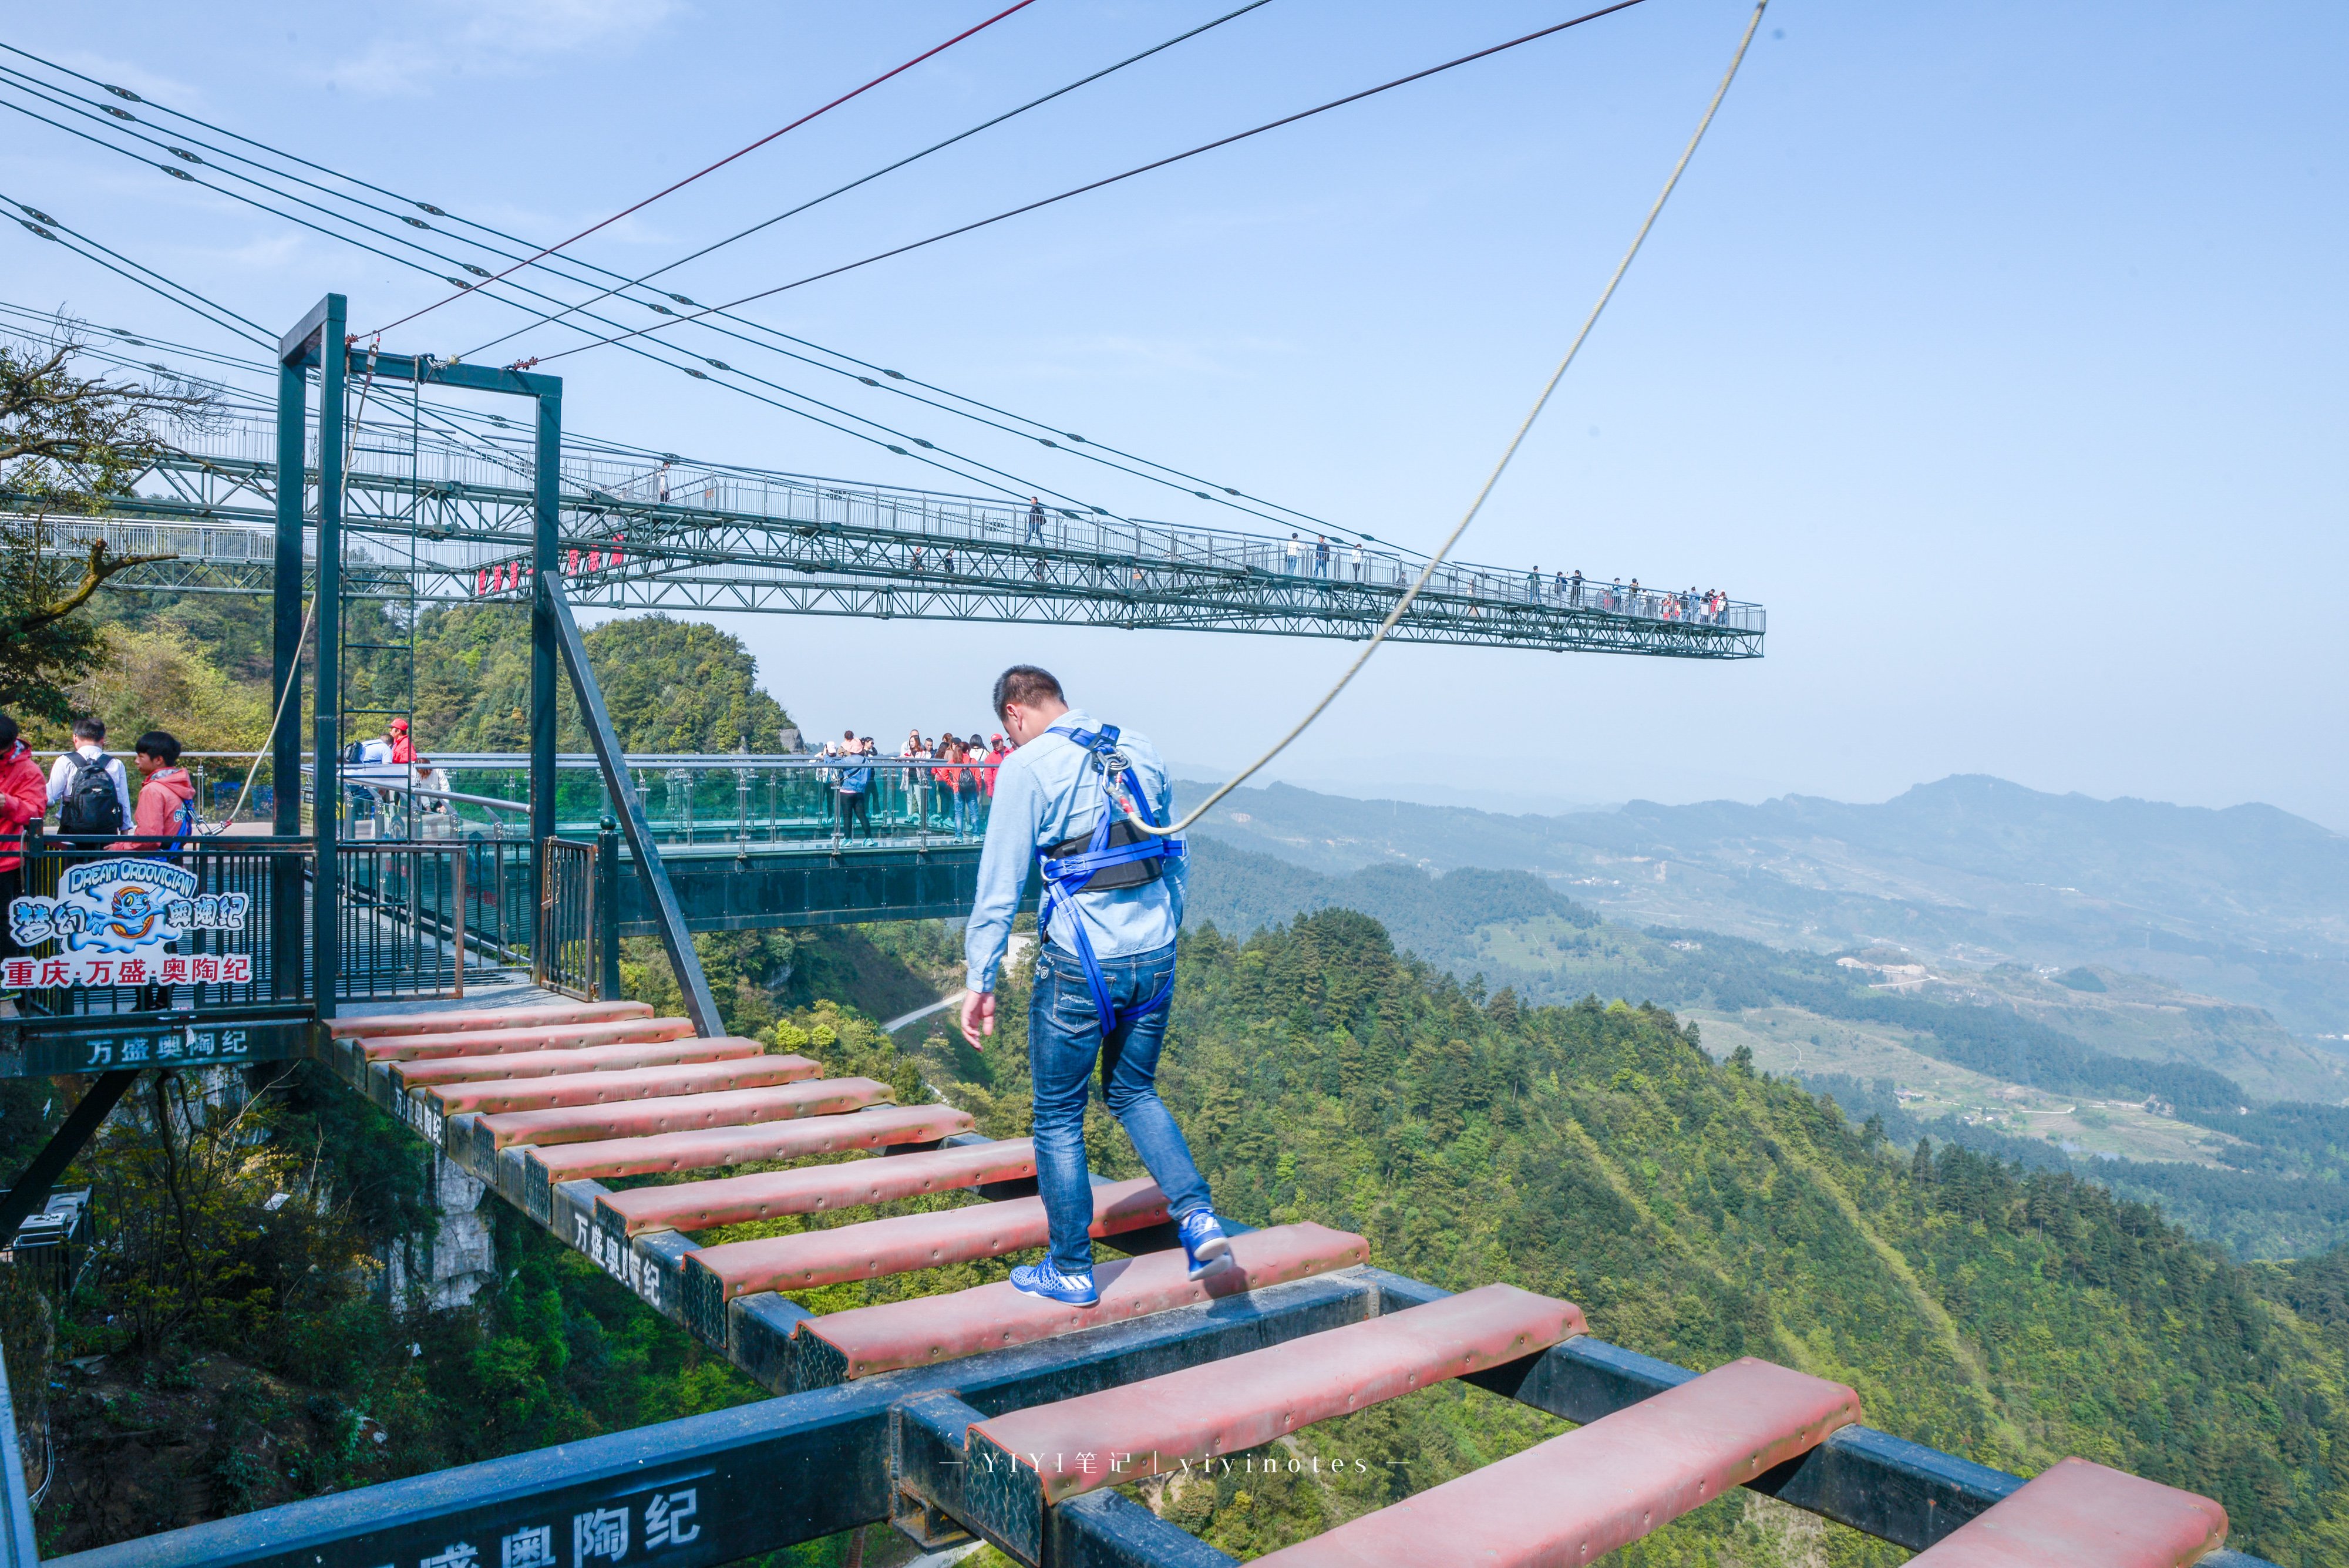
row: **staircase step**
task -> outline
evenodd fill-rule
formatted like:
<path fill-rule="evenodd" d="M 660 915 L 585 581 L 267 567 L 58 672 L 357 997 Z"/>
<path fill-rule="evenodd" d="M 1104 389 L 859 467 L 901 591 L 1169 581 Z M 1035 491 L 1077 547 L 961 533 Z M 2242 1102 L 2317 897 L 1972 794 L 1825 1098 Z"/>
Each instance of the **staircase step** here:
<path fill-rule="evenodd" d="M 1034 1175 L 1033 1142 L 1025 1138 L 941 1148 L 933 1151 L 607 1193 L 596 1200 L 600 1221 L 606 1233 L 623 1238 L 649 1231 L 696 1231 L 735 1223 L 877 1203 Z M 606 1146 L 574 1144 L 564 1150 L 566 1157 Z M 566 1170 L 559 1180 L 586 1173 Z M 710 1135 L 683 1134 L 670 1137 L 699 1138 Z M 595 1175 L 637 1173 L 598 1170 Z"/>
<path fill-rule="evenodd" d="M 1859 1397 L 1847 1386 L 1750 1358 L 1734 1362 L 1552 1439 L 1256 1560 L 1257 1568 L 1421 1568 L 1428 1563 L 1475 1563 L 1485 1568 L 1537 1568 L 1588 1563 L 1816 1446 L 1833 1431 L 1861 1419 Z"/>
<path fill-rule="evenodd" d="M 946 1294 L 852 1309 L 802 1322 L 790 1344 L 793 1360 L 789 1385 L 794 1391 L 826 1386 L 890 1370 L 936 1364 L 1174 1309 L 1363 1263 L 1370 1254 L 1364 1238 L 1305 1221 L 1233 1236 L 1229 1262 L 1196 1281 L 1187 1278 L 1185 1257 L 1177 1250 L 1098 1262 L 1094 1273 L 1102 1302 L 1093 1308 L 1073 1308 L 1018 1293 L 1007 1281 Z M 642 1189 L 619 1198 L 689 1189 Z"/>
<path fill-rule="evenodd" d="M 699 1062 L 538 1078 L 504 1078 L 448 1085 L 428 1090 L 445 1115 L 473 1113 L 486 1116 L 566 1107 L 616 1106 L 626 1101 L 664 1100 L 714 1092 L 786 1085 L 820 1076 L 821 1064 L 796 1055 L 763 1054 L 748 1059 Z"/>
<path fill-rule="evenodd" d="M 736 1036 L 625 1043 L 574 1050 L 551 1050 L 503 1054 L 446 1056 L 387 1064 L 390 1082 L 401 1092 L 467 1082 L 522 1079 L 716 1061 L 736 1061 L 765 1055 L 767 1047 L 757 1040 Z"/>
<path fill-rule="evenodd" d="M 530 1160 L 551 1181 L 706 1170 L 758 1162 L 797 1159 L 905 1144 L 931 1143 L 971 1129 L 971 1115 L 938 1103 L 916 1106 L 881 1106 L 788 1120 L 769 1119 L 645 1136 L 544 1144 L 533 1138 Z M 644 1193 L 686 1191 L 717 1183 L 696 1183 L 636 1190 Z"/>
<path fill-rule="evenodd" d="M 367 1062 L 419 1060 L 460 1055 L 537 1053 L 542 1051 L 591 1048 L 617 1044 L 655 1042 L 693 1037 L 693 1026 L 688 1020 L 645 1018 L 535 1025 L 525 1028 L 477 1030 L 383 1037 L 356 1037 L 346 1049 L 357 1049 Z"/>
<path fill-rule="evenodd" d="M 970 1428 L 968 1443 L 972 1463 L 992 1475 L 1026 1469 L 1047 1506 L 1099 1488 L 1253 1449 L 1327 1419 L 1538 1352 L 1588 1329 L 1579 1307 L 1505 1284 L 1493 1284 L 1280 1345 L 1058 1402 L 1009 1412 Z M 1056 1464 L 1048 1457 L 1082 1452 L 1103 1457 L 1091 1469 Z M 1123 1474 L 1112 1474 L 1105 1457 L 1113 1452 L 1132 1459 Z"/>
<path fill-rule="evenodd" d="M 610 1104 L 556 1106 L 476 1116 L 472 1121 L 475 1156 L 517 1145 L 563 1145 L 838 1115 L 890 1100 L 889 1086 L 864 1077 L 795 1082 L 775 1086 L 676 1096 Z"/>
<path fill-rule="evenodd" d="M 715 1344 L 725 1344 L 725 1302 L 750 1293 L 801 1290 L 995 1257 L 1047 1244 L 1049 1232 L 1041 1198 L 1029 1198 L 887 1219 L 697 1250 L 686 1257 L 685 1297 L 688 1325 Z M 1144 1178 L 1095 1187 L 1092 1234 L 1099 1238 L 1157 1223 L 1167 1219 L 1167 1200 L 1153 1181 Z"/>
<path fill-rule="evenodd" d="M 577 1002 L 514 1008 L 440 1011 L 385 1015 L 348 1015 L 327 1022 L 329 1038 L 378 1037 L 547 1025 L 652 1017 L 653 1008 L 647 1003 L 631 1001 Z"/>
<path fill-rule="evenodd" d="M 2059 1563 L 2069 1568 L 2179 1568 L 2223 1547 L 2230 1526 L 2225 1510 L 2218 1501 L 2075 1458 L 2067 1458 L 1909 1561 L 1919 1568 L 2034 1568 Z"/>

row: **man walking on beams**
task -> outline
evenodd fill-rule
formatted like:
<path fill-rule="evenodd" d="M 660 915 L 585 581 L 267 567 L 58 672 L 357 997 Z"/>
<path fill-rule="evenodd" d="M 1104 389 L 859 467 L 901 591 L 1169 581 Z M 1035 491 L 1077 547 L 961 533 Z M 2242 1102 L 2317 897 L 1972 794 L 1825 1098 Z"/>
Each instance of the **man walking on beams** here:
<path fill-rule="evenodd" d="M 1014 1269 L 1010 1281 L 1019 1292 L 1081 1307 L 1096 1304 L 1090 1232 L 1094 1210 L 1081 1125 L 1097 1058 L 1105 1102 L 1168 1200 L 1195 1279 L 1229 1252 L 1206 1184 L 1154 1082 L 1173 991 L 1186 867 L 1182 842 L 1140 833 L 1123 816 L 1125 806 L 1154 826 L 1171 820 L 1171 788 L 1164 763 L 1148 741 L 1069 707 L 1053 675 L 1023 664 L 998 677 L 993 706 L 1016 748 L 999 766 L 966 942 L 968 988 L 961 1005 L 961 1030 L 975 1049 L 995 1030 L 995 980 L 1030 861 L 1040 863 L 1045 883 L 1029 1029 L 1038 1181 L 1051 1235 L 1046 1260 Z"/>

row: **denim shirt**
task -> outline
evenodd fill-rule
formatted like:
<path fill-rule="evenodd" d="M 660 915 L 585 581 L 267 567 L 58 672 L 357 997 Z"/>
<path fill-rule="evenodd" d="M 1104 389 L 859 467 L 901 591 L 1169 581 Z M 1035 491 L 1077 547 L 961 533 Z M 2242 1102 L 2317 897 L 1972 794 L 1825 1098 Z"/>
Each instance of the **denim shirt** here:
<path fill-rule="evenodd" d="M 1018 748 L 1000 763 L 978 878 L 978 892 L 966 931 L 967 981 L 971 991 L 991 992 L 1020 896 L 1039 849 L 1092 831 L 1105 805 L 1102 784 L 1085 750 L 1062 736 L 1047 733 Z M 1173 943 L 1182 919 L 1186 861 L 1169 857 L 1162 878 L 1129 888 L 1081 892 L 1057 914 L 1047 934 L 1063 950 L 1075 951 L 1071 919 L 1082 919 L 1096 955 L 1103 960 L 1148 952 Z M 1170 821 L 1171 786 L 1163 760 L 1147 740 L 1131 730 L 1122 730 L 1119 747 L 1131 763 L 1160 825 Z M 1097 729 L 1100 722 L 1073 707 L 1054 724 L 1081 730 Z"/>

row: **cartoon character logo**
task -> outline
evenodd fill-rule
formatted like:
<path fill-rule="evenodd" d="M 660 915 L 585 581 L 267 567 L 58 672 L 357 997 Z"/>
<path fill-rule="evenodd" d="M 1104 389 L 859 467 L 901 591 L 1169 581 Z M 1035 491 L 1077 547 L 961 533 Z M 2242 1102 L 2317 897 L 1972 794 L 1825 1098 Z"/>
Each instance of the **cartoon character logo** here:
<path fill-rule="evenodd" d="M 118 888 L 111 899 L 111 916 L 98 928 L 109 936 L 124 944 L 137 944 L 154 939 L 162 917 L 147 888 L 133 885 Z"/>

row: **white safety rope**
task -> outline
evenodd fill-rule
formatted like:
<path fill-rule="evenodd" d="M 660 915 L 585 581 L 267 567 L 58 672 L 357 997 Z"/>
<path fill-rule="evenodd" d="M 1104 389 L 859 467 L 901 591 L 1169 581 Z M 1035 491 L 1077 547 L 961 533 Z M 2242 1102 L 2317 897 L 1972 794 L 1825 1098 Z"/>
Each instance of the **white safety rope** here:
<path fill-rule="evenodd" d="M 1239 785 L 1279 754 L 1318 720 L 1385 641 L 1480 512 L 1615 293 L 1685 171 L 1733 81 L 1769 1 L 1758 1 L 1726 72 L 1687 146 L 1580 329 L 1464 514 L 1361 650 L 1330 689 L 1269 750 L 1217 789 L 1190 815 L 1166 827 L 1154 826 L 1128 808 L 1126 819 L 1143 832 L 1164 837 L 1184 832 Z"/>

